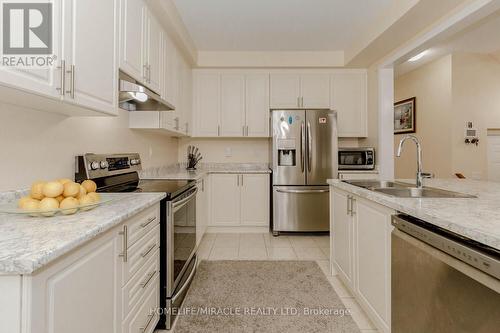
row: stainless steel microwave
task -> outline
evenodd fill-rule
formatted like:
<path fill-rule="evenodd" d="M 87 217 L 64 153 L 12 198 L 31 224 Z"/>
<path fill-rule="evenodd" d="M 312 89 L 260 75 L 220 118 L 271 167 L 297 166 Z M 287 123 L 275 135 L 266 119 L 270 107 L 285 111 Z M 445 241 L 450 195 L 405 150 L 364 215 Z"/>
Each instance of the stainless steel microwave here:
<path fill-rule="evenodd" d="M 375 148 L 339 148 L 338 153 L 339 170 L 375 170 Z"/>

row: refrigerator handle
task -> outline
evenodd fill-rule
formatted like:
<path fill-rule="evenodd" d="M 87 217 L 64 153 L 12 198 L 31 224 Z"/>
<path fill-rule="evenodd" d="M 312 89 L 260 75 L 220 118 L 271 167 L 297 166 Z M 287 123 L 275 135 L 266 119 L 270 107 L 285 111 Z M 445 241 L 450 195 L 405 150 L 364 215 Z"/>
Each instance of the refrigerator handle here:
<path fill-rule="evenodd" d="M 312 143 L 311 126 L 309 121 L 307 124 L 308 143 L 308 149 L 307 154 L 308 158 L 307 169 L 308 167 L 308 172 L 311 172 L 312 156 Z"/>
<path fill-rule="evenodd" d="M 300 163 L 301 161 L 301 172 L 304 173 L 305 155 L 305 126 L 303 121 L 301 124 L 301 137 L 300 146 L 301 154 L 301 158 Z"/>

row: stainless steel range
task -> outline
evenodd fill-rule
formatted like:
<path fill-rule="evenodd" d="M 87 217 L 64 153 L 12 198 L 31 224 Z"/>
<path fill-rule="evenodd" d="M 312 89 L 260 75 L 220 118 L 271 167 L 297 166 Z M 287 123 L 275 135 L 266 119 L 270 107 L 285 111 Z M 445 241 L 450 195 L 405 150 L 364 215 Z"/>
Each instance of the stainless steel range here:
<path fill-rule="evenodd" d="M 160 304 L 163 310 L 157 328 L 162 329 L 170 329 L 175 319 L 175 315 L 182 302 L 196 271 L 197 262 L 196 251 L 196 195 L 197 191 L 196 182 L 183 180 L 139 179 L 138 173 L 141 169 L 141 160 L 139 154 L 108 154 L 104 155 L 88 154 L 76 157 L 75 181 L 82 181 L 90 178 L 98 184 L 98 192 L 165 192 L 167 197 L 160 202 L 161 211 L 160 216 L 160 291 Z"/>

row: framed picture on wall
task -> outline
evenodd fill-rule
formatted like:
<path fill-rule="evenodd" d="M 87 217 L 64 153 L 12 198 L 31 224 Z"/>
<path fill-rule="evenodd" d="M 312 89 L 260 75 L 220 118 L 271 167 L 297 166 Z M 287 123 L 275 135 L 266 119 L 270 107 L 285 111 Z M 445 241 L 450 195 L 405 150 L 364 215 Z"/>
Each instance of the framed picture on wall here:
<path fill-rule="evenodd" d="M 412 97 L 398 102 L 394 104 L 394 134 L 412 133 L 416 133 L 416 97 Z"/>

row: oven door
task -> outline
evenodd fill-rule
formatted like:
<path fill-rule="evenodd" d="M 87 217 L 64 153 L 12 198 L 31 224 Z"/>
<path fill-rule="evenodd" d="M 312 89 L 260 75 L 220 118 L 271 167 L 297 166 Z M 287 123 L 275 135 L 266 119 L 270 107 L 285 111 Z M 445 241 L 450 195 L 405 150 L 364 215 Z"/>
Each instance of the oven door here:
<path fill-rule="evenodd" d="M 169 202 L 167 225 L 167 238 L 166 247 L 167 251 L 166 255 L 167 263 L 166 275 L 167 281 L 166 285 L 167 291 L 167 298 L 173 298 L 175 290 L 181 287 L 179 285 L 184 274 L 189 274 L 188 269 L 189 263 L 196 251 L 196 198 L 197 188 L 193 187 L 178 197 Z"/>

